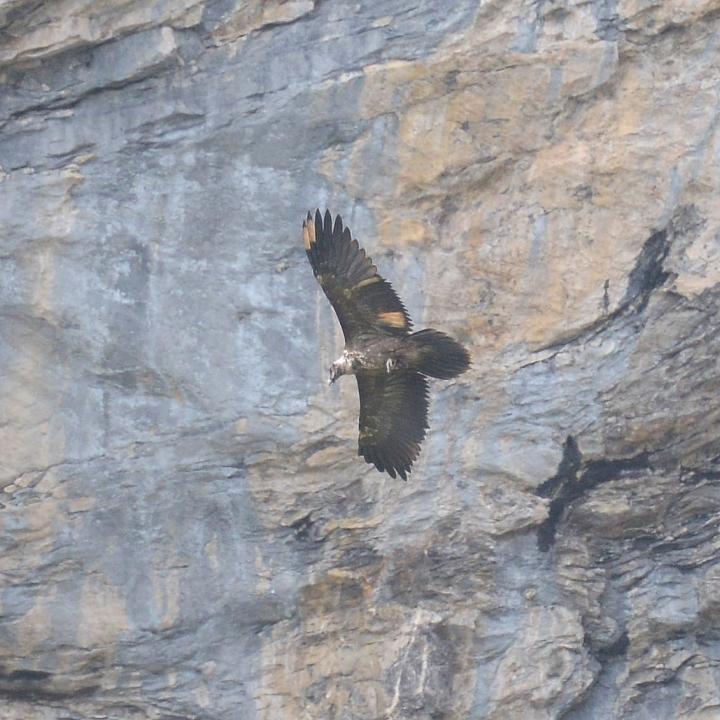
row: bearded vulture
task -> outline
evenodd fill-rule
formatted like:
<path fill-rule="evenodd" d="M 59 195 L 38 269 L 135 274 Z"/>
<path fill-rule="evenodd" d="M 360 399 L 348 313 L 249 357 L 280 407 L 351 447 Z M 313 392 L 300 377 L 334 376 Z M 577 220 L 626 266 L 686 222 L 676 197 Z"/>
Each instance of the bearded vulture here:
<path fill-rule="evenodd" d="M 343 374 L 355 374 L 360 399 L 358 454 L 380 471 L 406 480 L 417 457 L 428 426 L 428 377 L 450 379 L 466 371 L 470 364 L 470 356 L 464 347 L 444 333 L 431 329 L 410 333 L 412 324 L 406 309 L 389 282 L 379 275 L 376 267 L 337 215 L 333 226 L 331 214 L 326 210 L 324 220 L 317 209 L 314 220 L 309 212 L 303 224 L 304 246 L 314 274 L 334 309 L 344 333 L 345 348 L 341 356 L 330 367 L 330 384 Z"/>

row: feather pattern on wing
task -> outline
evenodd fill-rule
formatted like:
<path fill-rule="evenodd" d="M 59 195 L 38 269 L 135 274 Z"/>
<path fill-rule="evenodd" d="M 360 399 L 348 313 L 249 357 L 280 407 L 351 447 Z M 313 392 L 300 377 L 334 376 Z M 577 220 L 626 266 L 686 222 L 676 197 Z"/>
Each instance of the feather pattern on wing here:
<path fill-rule="evenodd" d="M 404 335 L 410 331 L 412 324 L 406 309 L 389 282 L 380 276 L 371 259 L 352 237 L 349 229 L 343 226 L 342 218 L 338 215 L 333 226 L 331 214 L 326 210 L 324 221 L 318 209 L 313 220 L 310 212 L 302 225 L 306 252 L 314 274 L 332 305 L 340 322 L 347 344 L 360 331 L 376 328 L 391 334 Z"/>
<path fill-rule="evenodd" d="M 391 373 L 371 372 L 360 372 L 356 374 L 360 400 L 359 435 L 358 454 L 363 456 L 367 462 L 375 465 L 378 470 L 388 472 L 393 479 L 397 474 L 405 481 L 418 454 L 428 426 L 428 380 L 415 371 L 395 371 Z"/>

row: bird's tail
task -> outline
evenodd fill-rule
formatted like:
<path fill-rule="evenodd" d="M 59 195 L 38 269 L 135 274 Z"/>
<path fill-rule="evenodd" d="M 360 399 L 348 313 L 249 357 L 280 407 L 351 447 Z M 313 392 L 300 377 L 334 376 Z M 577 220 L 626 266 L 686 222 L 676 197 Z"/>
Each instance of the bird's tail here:
<path fill-rule="evenodd" d="M 409 335 L 405 338 L 405 342 L 410 344 L 411 348 L 412 365 L 423 374 L 442 379 L 450 379 L 466 371 L 470 365 L 470 356 L 466 349 L 459 343 L 447 335 L 434 329 L 425 329 Z"/>

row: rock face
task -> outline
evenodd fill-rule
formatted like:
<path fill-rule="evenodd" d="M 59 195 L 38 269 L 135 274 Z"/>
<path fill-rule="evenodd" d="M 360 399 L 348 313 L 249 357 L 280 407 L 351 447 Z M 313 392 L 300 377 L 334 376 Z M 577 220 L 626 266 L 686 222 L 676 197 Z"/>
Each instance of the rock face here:
<path fill-rule="evenodd" d="M 0 5 L 0 506 L 0 719 L 234 720 L 708 719 L 720 717 L 720 34 L 720 2 L 396 0 L 174 0 L 154 4 L 138 0 L 1 0 Z M 340 329 L 306 262 L 299 231 L 304 213 L 318 206 L 339 212 L 407 303 L 418 327 L 431 325 L 452 333 L 471 348 L 475 368 L 457 381 L 434 385 L 430 435 L 407 484 L 377 473 L 356 457 L 357 398 L 351 378 L 327 389 L 326 368 L 342 346 Z"/>

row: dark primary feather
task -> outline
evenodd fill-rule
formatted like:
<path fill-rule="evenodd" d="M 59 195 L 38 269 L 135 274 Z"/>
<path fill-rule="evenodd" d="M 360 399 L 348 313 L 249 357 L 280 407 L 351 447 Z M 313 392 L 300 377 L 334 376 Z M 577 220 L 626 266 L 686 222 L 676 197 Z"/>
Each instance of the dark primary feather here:
<path fill-rule="evenodd" d="M 363 456 L 367 462 L 375 465 L 378 470 L 388 472 L 394 479 L 397 473 L 405 481 L 418 454 L 427 429 L 428 399 L 428 380 L 415 371 L 395 371 L 391 373 L 362 371 L 356 374 L 360 400 L 359 437 L 358 454 Z"/>
<path fill-rule="evenodd" d="M 358 332 L 375 328 L 390 334 L 406 335 L 413 325 L 404 306 L 390 284 L 378 274 L 377 269 L 365 252 L 351 236 L 349 229 L 344 227 L 340 215 L 336 216 L 334 227 L 330 213 L 326 211 L 324 220 L 317 209 L 314 220 L 309 212 L 303 227 L 306 251 L 314 274 L 332 305 L 338 317 L 347 344 Z"/>

